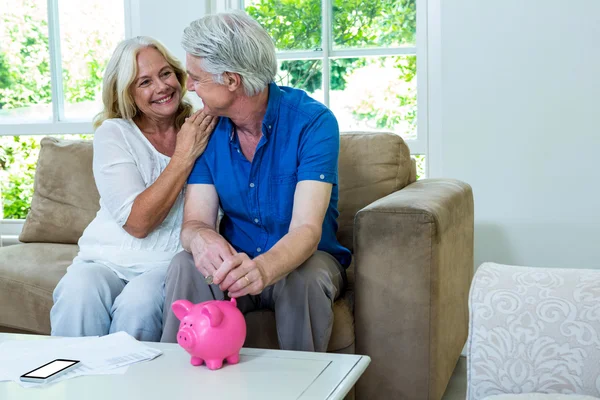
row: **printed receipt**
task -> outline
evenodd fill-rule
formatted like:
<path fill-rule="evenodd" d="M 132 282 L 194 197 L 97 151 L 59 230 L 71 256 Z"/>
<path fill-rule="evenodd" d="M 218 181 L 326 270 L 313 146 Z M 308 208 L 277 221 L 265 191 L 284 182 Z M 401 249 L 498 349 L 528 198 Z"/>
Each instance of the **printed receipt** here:
<path fill-rule="evenodd" d="M 72 359 L 81 361 L 81 365 L 70 372 L 48 383 L 51 384 L 82 375 L 123 374 L 127 371 L 128 366 L 135 363 L 151 360 L 161 355 L 161 351 L 150 347 L 140 342 L 125 332 L 120 332 L 100 337 L 62 338 L 52 338 L 40 340 L 31 340 L 32 337 L 28 337 L 23 340 L 8 340 L 0 343 L 0 381 L 13 381 L 24 387 L 31 387 L 43 385 L 29 382 L 22 382 L 18 379 L 22 374 L 56 359 Z"/>

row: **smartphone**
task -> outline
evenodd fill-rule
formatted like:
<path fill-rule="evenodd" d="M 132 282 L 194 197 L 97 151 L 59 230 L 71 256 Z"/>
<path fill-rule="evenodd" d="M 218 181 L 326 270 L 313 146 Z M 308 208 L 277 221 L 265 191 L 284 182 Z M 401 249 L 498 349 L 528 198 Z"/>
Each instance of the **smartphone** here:
<path fill-rule="evenodd" d="M 56 359 L 52 361 L 26 373 L 19 377 L 22 382 L 45 383 L 57 378 L 76 368 L 81 364 L 79 360 L 60 359 Z"/>

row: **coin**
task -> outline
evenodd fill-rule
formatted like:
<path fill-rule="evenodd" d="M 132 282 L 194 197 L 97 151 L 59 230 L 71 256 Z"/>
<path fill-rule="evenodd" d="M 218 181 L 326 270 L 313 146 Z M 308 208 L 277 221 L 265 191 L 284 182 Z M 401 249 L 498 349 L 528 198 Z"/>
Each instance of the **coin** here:
<path fill-rule="evenodd" d="M 206 283 L 210 285 L 211 284 L 213 283 L 213 276 L 211 275 L 207 276 L 205 279 Z"/>

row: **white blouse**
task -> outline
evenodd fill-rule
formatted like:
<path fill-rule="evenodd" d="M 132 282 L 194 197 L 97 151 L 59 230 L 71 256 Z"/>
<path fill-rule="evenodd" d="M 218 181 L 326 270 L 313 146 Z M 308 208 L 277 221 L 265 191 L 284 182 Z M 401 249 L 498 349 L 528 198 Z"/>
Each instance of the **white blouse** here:
<path fill-rule="evenodd" d="M 145 238 L 138 239 L 126 232 L 123 227 L 129 216 L 135 198 L 157 180 L 170 161 L 170 157 L 158 152 L 133 121 L 121 119 L 108 119 L 95 132 L 93 142 L 93 173 L 100 196 L 100 208 L 94 220 L 88 225 L 78 243 L 80 248 L 79 254 L 74 261 L 91 261 L 105 264 L 111 268 L 123 279 L 130 280 L 140 273 L 156 267 L 167 266 L 174 255 L 182 250 L 180 235 L 183 213 L 183 199 L 185 187 L 179 194 L 171 210 L 163 222 Z"/>

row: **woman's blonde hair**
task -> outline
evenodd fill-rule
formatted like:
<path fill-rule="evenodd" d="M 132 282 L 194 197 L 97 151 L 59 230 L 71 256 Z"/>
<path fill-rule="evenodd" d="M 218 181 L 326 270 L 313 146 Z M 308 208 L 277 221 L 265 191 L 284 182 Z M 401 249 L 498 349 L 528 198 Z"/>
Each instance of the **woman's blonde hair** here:
<path fill-rule="evenodd" d="M 103 110 L 94 119 L 94 129 L 98 128 L 105 120 L 113 118 L 133 119 L 138 114 L 139 110 L 134 101 L 130 88 L 138 73 L 137 56 L 140 51 L 145 48 L 153 48 L 160 52 L 167 62 L 173 69 L 177 79 L 182 87 L 180 103 L 175 123 L 178 130 L 182 126 L 186 118 L 192 114 L 192 105 L 185 99 L 187 74 L 179 61 L 158 41 L 152 38 L 144 36 L 138 36 L 123 41 L 118 44 L 109 61 L 104 74 L 102 92 Z"/>

